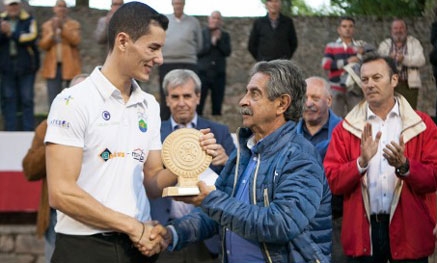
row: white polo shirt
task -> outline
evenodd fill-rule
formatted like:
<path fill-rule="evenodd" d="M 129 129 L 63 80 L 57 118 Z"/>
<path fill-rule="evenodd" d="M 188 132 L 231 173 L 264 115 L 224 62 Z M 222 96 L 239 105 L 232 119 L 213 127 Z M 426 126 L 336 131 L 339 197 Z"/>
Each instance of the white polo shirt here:
<path fill-rule="evenodd" d="M 150 207 L 143 184 L 143 166 L 150 150 L 161 150 L 159 105 L 153 96 L 142 91 L 136 82 L 132 81 L 133 90 L 128 102 L 124 102 L 120 91 L 116 88 L 104 77 L 97 67 L 88 78 L 72 88 L 66 89 L 58 95 L 52 104 L 48 119 L 48 126 L 45 142 L 60 144 L 83 148 L 83 158 L 80 174 L 77 181 L 78 185 L 106 207 L 133 217 L 141 221 L 150 220 Z M 75 235 L 89 235 L 106 231 L 82 224 L 58 210 L 56 232 Z"/>

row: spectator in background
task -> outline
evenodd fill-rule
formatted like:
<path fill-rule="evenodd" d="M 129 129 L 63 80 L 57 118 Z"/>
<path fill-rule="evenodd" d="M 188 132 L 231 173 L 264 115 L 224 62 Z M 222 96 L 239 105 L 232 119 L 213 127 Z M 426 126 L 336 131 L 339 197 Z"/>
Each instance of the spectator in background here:
<path fill-rule="evenodd" d="M 302 117 L 297 126 L 298 133 L 301 134 L 313 144 L 319 152 L 323 160 L 331 138 L 331 133 L 340 120 L 341 120 L 330 108 L 332 104 L 332 97 L 329 84 L 326 80 L 320 77 L 311 77 L 305 80 L 307 85 L 306 92 L 306 102 Z"/>
<path fill-rule="evenodd" d="M 268 12 L 266 16 L 255 20 L 249 37 L 248 50 L 256 61 L 268 61 L 276 59 L 291 59 L 297 48 L 298 42 L 294 26 L 292 19 L 280 13 L 281 7 L 281 0 L 268 0 L 264 3 Z"/>
<path fill-rule="evenodd" d="M 428 256 L 433 253 L 435 244 L 433 231 L 436 221 L 437 159 L 437 127 L 427 114 L 414 110 L 403 96 L 395 92 L 399 77 L 394 60 L 390 57 L 374 54 L 363 58 L 360 74 L 365 101 L 357 105 L 334 130 L 331 141 L 324 161 L 325 171 L 333 194 L 344 195 L 341 240 L 345 254 L 349 257 L 350 262 L 364 263 L 373 262 L 428 262 Z"/>
<path fill-rule="evenodd" d="M 316 147 L 323 161 L 329 144 L 330 142 L 332 133 L 337 124 L 342 120 L 334 114 L 330 108 L 332 104 L 332 97 L 329 84 L 324 78 L 318 77 L 311 77 L 306 80 L 306 99 L 305 108 L 303 112 L 303 117 L 298 123 L 296 129 L 297 133 L 302 135 Z M 333 223 L 332 262 L 339 263 L 346 263 L 347 259 L 342 251 L 340 238 L 341 230 L 342 204 L 343 200 L 342 196 L 332 195 L 331 203 Z"/>
<path fill-rule="evenodd" d="M 391 37 L 386 39 L 380 43 L 378 50 L 379 53 L 384 56 L 389 56 L 394 59 L 399 73 L 399 79 L 398 84 L 395 90 L 397 92 L 404 96 L 413 109 L 417 109 L 417 104 L 419 89 L 422 86 L 419 68 L 425 65 L 425 58 L 422 46 L 419 40 L 409 35 L 407 26 L 404 20 L 400 19 L 394 19 L 391 25 Z"/>
<path fill-rule="evenodd" d="M 328 76 L 331 87 L 331 93 L 333 97 L 332 108 L 333 112 L 338 116 L 343 117 L 357 104 L 363 99 L 363 95 L 361 89 L 347 89 L 347 87 L 341 83 L 341 78 L 345 71 L 344 67 L 348 65 L 358 63 L 365 50 L 366 43 L 363 40 L 354 40 L 355 26 L 355 20 L 351 17 L 345 16 L 340 18 L 339 24 L 337 31 L 339 38 L 334 42 L 330 42 L 325 46 L 324 55 L 322 62 L 322 66 L 324 70 L 328 71 Z"/>
<path fill-rule="evenodd" d="M 45 150 L 44 139 L 47 128 L 47 120 L 45 119 L 36 127 L 34 136 L 31 147 L 28 151 L 22 162 L 23 172 L 27 179 L 27 180 L 32 181 L 42 180 L 42 186 L 40 202 L 37 218 L 36 234 L 40 239 L 43 235 L 45 239 L 45 259 L 46 263 L 49 263 L 54 250 L 55 242 L 55 233 L 54 228 L 56 224 L 56 209 L 50 208 L 48 200 L 48 192 L 46 176 Z M 73 78 L 70 84 L 72 86 L 84 80 L 89 74 L 79 74 Z"/>
<path fill-rule="evenodd" d="M 225 93 L 226 77 L 226 59 L 231 53 L 230 34 L 222 30 L 223 23 L 221 13 L 218 11 L 213 11 L 208 18 L 208 26 L 202 30 L 203 40 L 203 49 L 198 55 L 198 60 L 199 76 L 201 80 L 202 86 L 200 101 L 197 110 L 198 115 L 202 115 L 208 93 L 211 89 L 212 115 L 221 115 L 222 111 L 222 105 Z"/>
<path fill-rule="evenodd" d="M 168 29 L 166 35 L 166 40 L 163 49 L 164 63 L 159 67 L 160 95 L 160 115 L 162 120 L 167 120 L 170 116 L 170 111 L 166 104 L 166 99 L 162 85 L 165 75 L 173 69 L 188 69 L 198 73 L 197 62 L 197 54 L 202 50 L 202 32 L 199 21 L 195 18 L 184 13 L 185 0 L 171 0 L 174 12 L 168 15 L 169 23 Z"/>
<path fill-rule="evenodd" d="M 107 16 L 100 17 L 98 21 L 97 26 L 94 32 L 94 36 L 98 44 L 103 45 L 106 47 L 100 52 L 104 55 L 101 56 L 106 56 L 107 52 L 107 30 L 109 22 L 111 18 L 114 13 L 124 2 L 123 0 L 112 0 L 110 9 L 106 15 Z M 104 61 L 105 57 L 102 58 L 102 64 Z"/>
<path fill-rule="evenodd" d="M 161 141 L 163 142 L 167 136 L 177 129 L 183 127 L 201 129 L 210 128 L 216 139 L 217 147 L 217 154 L 213 157 L 210 168 L 219 175 L 230 155 L 235 148 L 233 141 L 228 128 L 224 125 L 201 118 L 196 113 L 196 106 L 198 105 L 201 95 L 201 82 L 198 76 L 192 70 L 177 69 L 171 71 L 165 76 L 163 85 L 167 103 L 171 111 L 171 115 L 170 119 L 162 122 L 161 127 Z M 157 262 L 211 262 L 218 262 L 218 258 L 220 243 L 218 236 L 212 238 L 203 242 L 198 242 L 186 247 L 180 251 L 170 252 L 163 252 Z M 191 211 L 194 207 L 191 205 L 176 201 L 169 198 L 159 198 L 151 201 L 151 214 L 153 220 L 158 220 L 161 224 L 166 225 L 172 220 L 182 217 Z M 209 175 L 215 182 L 217 175 Z"/>
<path fill-rule="evenodd" d="M 22 1 L 20 0 L 22 9 L 23 9 L 28 12 L 28 13 L 32 15 L 34 10 L 33 10 L 34 8 L 33 7 L 29 5 L 28 0 L 26 1 L 27 0 Z M 3 1 L 0 1 L 0 12 L 4 12 L 6 9 L 5 5 Z"/>
<path fill-rule="evenodd" d="M 1 107 L 4 119 L 6 131 L 13 131 L 18 130 L 33 131 L 35 127 L 34 124 L 34 89 L 35 75 L 39 65 L 39 53 L 36 46 L 37 34 L 37 23 L 29 13 L 21 8 L 21 0 L 4 0 L 6 11 L 0 14 L 0 55 L 1 103 Z M 22 111 L 22 116 L 21 123 L 18 123 L 17 112 Z"/>
<path fill-rule="evenodd" d="M 41 75 L 47 80 L 48 102 L 50 106 L 56 95 L 60 93 L 64 87 L 69 86 L 69 82 L 73 77 L 81 72 L 81 67 L 80 56 L 78 46 L 81 41 L 81 35 L 79 22 L 67 16 L 68 10 L 66 1 L 62 0 L 57 0 L 53 8 L 54 16 L 47 21 L 42 26 L 42 36 L 39 44 L 40 48 L 46 51 L 45 58 L 42 66 Z"/>

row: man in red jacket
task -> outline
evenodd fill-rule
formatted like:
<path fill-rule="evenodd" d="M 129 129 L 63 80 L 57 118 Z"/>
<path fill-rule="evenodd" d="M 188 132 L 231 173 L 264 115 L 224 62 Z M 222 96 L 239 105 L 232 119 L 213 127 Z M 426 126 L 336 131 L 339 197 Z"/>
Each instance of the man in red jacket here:
<path fill-rule="evenodd" d="M 436 204 L 435 193 L 437 189 L 437 128 L 429 116 L 421 112 L 413 110 L 404 97 L 394 92 L 398 79 L 397 70 L 393 59 L 374 54 L 364 58 L 360 71 L 365 102 L 358 104 L 335 129 L 324 161 L 325 171 L 333 194 L 344 195 L 344 210 L 341 240 L 345 254 L 350 258 L 351 262 L 428 262 L 428 256 L 433 253 L 435 240 L 432 232 L 436 219 Z"/>

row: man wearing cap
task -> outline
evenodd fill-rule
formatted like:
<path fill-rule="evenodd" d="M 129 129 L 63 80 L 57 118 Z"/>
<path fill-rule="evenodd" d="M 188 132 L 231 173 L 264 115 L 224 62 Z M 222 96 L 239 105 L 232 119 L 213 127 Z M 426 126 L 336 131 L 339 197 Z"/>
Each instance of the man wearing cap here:
<path fill-rule="evenodd" d="M 21 0 L 4 0 L 4 4 L 6 11 L 0 14 L 0 58 L 1 100 L 1 107 L 5 124 L 5 130 L 10 131 L 20 130 L 31 131 L 34 129 L 34 114 L 33 110 L 34 106 L 33 100 L 34 94 L 33 89 L 36 72 L 39 66 L 39 54 L 35 44 L 37 36 L 37 26 L 36 22 L 30 14 L 21 8 Z M 18 125 L 17 112 L 18 107 L 22 112 L 22 119 L 20 125 Z"/>

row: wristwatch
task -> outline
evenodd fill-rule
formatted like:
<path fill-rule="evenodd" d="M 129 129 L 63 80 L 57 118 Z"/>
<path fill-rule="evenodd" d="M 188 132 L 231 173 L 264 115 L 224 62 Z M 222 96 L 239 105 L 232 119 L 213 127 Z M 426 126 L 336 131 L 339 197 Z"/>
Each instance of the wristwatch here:
<path fill-rule="evenodd" d="M 395 169 L 395 174 L 398 176 L 405 176 L 409 171 L 410 167 L 408 158 L 406 158 L 406 162 L 400 166 Z"/>

